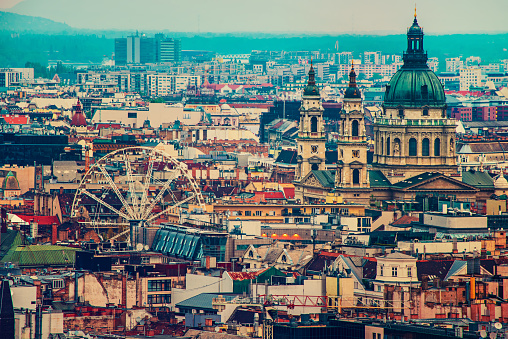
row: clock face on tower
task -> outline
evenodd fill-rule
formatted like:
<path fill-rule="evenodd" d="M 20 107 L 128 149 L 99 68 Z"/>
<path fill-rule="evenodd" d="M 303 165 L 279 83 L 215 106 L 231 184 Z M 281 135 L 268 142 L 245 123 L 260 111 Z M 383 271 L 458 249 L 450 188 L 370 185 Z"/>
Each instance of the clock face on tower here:
<path fill-rule="evenodd" d="M 318 146 L 316 145 L 312 145 L 311 148 L 311 152 L 313 153 L 317 153 L 318 151 Z"/>

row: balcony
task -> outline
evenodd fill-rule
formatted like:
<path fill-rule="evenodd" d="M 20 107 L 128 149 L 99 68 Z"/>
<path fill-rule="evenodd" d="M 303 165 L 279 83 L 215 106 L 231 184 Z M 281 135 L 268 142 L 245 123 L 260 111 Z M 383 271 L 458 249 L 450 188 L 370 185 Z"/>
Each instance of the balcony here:
<path fill-rule="evenodd" d="M 408 126 L 456 126 L 456 121 L 452 119 L 398 119 L 378 118 L 374 118 L 374 124 L 385 125 Z"/>

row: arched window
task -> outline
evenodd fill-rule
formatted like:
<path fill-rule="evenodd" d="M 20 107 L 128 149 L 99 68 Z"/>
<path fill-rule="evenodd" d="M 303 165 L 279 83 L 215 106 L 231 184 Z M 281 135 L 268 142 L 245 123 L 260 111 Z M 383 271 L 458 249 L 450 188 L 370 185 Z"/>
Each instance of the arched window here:
<path fill-rule="evenodd" d="M 317 122 L 317 117 L 312 117 L 311 120 L 311 132 L 316 132 L 318 131 Z"/>
<path fill-rule="evenodd" d="M 422 156 L 429 156 L 430 154 L 430 145 L 429 140 L 428 138 L 424 138 L 422 141 Z"/>
<path fill-rule="evenodd" d="M 386 155 L 390 155 L 390 138 L 389 136 L 386 140 Z"/>
<path fill-rule="evenodd" d="M 353 174 L 353 184 L 359 184 L 360 182 L 360 173 L 359 169 L 353 169 L 352 176 Z"/>
<path fill-rule="evenodd" d="M 359 136 L 359 122 L 357 120 L 353 120 L 352 123 L 352 136 L 356 137 Z"/>
<path fill-rule="evenodd" d="M 312 164 L 312 168 L 311 166 L 312 170 L 318 170 L 319 168 L 318 164 Z"/>
<path fill-rule="evenodd" d="M 440 143 L 440 139 L 438 138 L 437 137 L 434 141 L 434 156 L 440 156 L 440 147 L 441 149 Z"/>
<path fill-rule="evenodd" d="M 409 156 L 417 156 L 417 140 L 415 138 L 411 138 L 409 141 Z"/>

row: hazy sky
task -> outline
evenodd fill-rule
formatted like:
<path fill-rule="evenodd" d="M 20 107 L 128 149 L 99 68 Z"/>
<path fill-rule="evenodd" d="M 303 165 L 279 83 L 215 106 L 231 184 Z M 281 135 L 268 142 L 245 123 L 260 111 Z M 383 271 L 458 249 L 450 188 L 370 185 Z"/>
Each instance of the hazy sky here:
<path fill-rule="evenodd" d="M 76 28 L 136 30 L 167 30 L 185 32 L 258 32 L 360 33 L 384 34 L 389 33 L 405 33 L 406 28 L 411 25 L 415 4 L 415 0 L 231 0 L 38 0 L 0 0 L 0 9 L 7 10 L 15 13 L 42 17 L 65 23 Z M 481 32 L 508 32 L 508 22 L 506 18 L 508 11 L 508 0 L 416 0 L 419 21 L 426 33 L 435 34 Z"/>

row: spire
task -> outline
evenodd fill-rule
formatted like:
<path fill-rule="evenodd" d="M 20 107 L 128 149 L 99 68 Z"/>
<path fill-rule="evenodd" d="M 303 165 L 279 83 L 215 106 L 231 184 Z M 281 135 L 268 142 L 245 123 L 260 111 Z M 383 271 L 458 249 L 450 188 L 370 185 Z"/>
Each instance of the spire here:
<path fill-rule="evenodd" d="M 354 64 L 353 59 L 351 65 L 351 70 L 349 74 L 349 85 L 345 92 L 344 97 L 346 99 L 359 99 L 361 98 L 361 94 L 358 88 L 357 89 L 356 77 L 356 73 L 354 69 Z"/>
<path fill-rule="evenodd" d="M 352 60 L 351 66 L 351 70 L 349 76 L 349 87 L 357 87 L 356 82 L 356 74 L 354 68 L 354 61 Z"/>
<path fill-rule="evenodd" d="M 417 18 L 416 5 L 415 8 L 414 18 L 412 26 L 408 29 L 407 34 L 407 49 L 403 56 L 404 62 L 404 67 L 411 67 L 426 68 L 427 56 L 423 48 L 423 32 L 422 28 L 418 24 Z"/>
<path fill-rule="evenodd" d="M 313 68 L 313 61 L 311 56 L 311 66 L 308 75 L 309 76 L 308 81 L 308 85 L 314 86 L 315 84 L 315 72 Z"/>
<path fill-rule="evenodd" d="M 308 83 L 304 90 L 303 96 L 319 96 L 319 90 L 317 86 L 316 85 L 315 76 L 315 72 L 313 66 L 312 57 L 311 60 L 311 66 L 308 75 Z"/>

